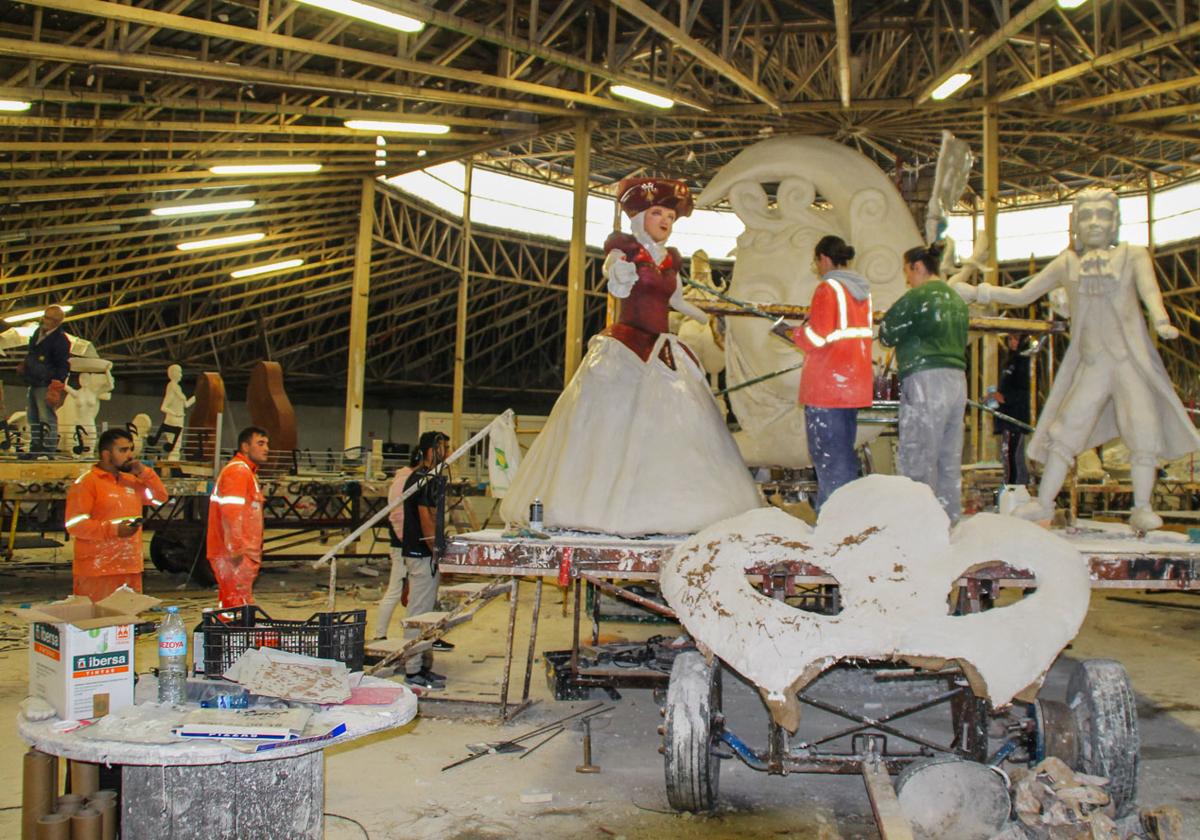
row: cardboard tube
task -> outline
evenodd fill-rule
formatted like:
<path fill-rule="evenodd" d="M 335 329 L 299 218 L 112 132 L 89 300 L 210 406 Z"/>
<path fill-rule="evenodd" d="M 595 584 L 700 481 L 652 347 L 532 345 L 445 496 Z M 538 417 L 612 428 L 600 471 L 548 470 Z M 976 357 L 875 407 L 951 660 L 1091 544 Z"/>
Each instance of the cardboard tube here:
<path fill-rule="evenodd" d="M 37 819 L 52 812 L 56 803 L 56 784 L 57 758 L 31 748 L 24 756 L 22 799 L 22 840 L 35 840 Z"/>
<path fill-rule="evenodd" d="M 87 796 L 86 800 L 89 805 L 94 805 L 109 799 L 114 800 L 118 799 L 118 791 L 111 789 L 101 789 Z"/>
<path fill-rule="evenodd" d="M 71 840 L 71 817 L 65 814 L 58 813 L 41 816 L 37 821 L 35 840 Z"/>
<path fill-rule="evenodd" d="M 99 765 L 80 761 L 69 761 L 69 766 L 71 793 L 80 795 L 85 798 L 99 789 Z"/>
<path fill-rule="evenodd" d="M 69 816 L 73 814 L 82 808 L 84 803 L 84 799 L 81 795 L 72 793 L 73 794 L 64 794 L 58 797 L 56 807 L 57 812 Z"/>
<path fill-rule="evenodd" d="M 102 832 L 102 820 L 100 811 L 90 807 L 85 807 L 70 817 L 70 840 L 101 840 Z"/>
<path fill-rule="evenodd" d="M 118 800 L 114 797 L 96 801 L 90 806 L 99 810 L 101 817 L 101 840 L 116 840 L 117 834 L 117 812 Z"/>

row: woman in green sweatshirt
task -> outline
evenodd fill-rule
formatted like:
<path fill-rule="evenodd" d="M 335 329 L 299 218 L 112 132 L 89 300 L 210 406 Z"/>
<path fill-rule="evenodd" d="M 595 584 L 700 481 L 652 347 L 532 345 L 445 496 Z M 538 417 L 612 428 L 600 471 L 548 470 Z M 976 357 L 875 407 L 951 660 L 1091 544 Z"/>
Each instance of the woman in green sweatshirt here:
<path fill-rule="evenodd" d="M 968 326 L 968 304 L 937 275 L 942 248 L 936 244 L 911 249 L 904 254 L 904 272 L 910 290 L 890 307 L 881 323 L 879 339 L 886 346 L 895 347 L 901 381 L 898 464 L 899 473 L 930 486 L 953 524 L 961 514 L 961 463 L 963 440 L 963 421 L 966 398 L 965 360 Z"/>

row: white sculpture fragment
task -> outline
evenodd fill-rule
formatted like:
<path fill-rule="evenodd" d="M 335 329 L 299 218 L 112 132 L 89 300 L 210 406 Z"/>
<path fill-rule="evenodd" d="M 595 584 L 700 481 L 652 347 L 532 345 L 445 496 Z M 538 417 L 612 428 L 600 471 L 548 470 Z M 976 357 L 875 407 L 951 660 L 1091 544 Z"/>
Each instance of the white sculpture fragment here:
<path fill-rule="evenodd" d="M 1058 653 L 1075 636 L 1087 612 L 1090 593 L 1089 572 L 1085 561 L 1071 545 L 1036 525 L 993 514 L 979 514 L 950 529 L 948 519 L 928 487 L 903 477 L 872 475 L 841 487 L 825 503 L 815 530 L 776 508 L 758 509 L 715 524 L 685 541 L 659 571 L 662 593 L 694 640 L 759 687 L 776 722 L 794 732 L 801 710 L 795 694 L 833 664 L 848 658 L 905 659 L 922 665 L 956 659 L 976 692 L 998 708 L 1035 692 Z M 839 581 L 842 610 L 837 616 L 804 612 L 757 592 L 746 580 L 744 570 L 749 566 L 799 560 L 818 566 Z M 975 614 L 949 615 L 948 593 L 962 574 L 993 562 L 1034 573 L 1037 591 L 1014 604 Z"/>
<path fill-rule="evenodd" d="M 1159 461 L 1174 459 L 1200 449 L 1200 437 L 1179 398 L 1148 333 L 1143 306 L 1160 338 L 1170 340 L 1180 336 L 1166 312 L 1147 248 L 1118 242 L 1120 202 L 1111 190 L 1087 190 L 1076 195 L 1071 217 L 1072 244 L 1019 289 L 985 285 L 956 287 L 966 300 L 1022 307 L 1057 289 L 1065 290 L 1070 306 L 1071 339 L 1027 449 L 1027 456 L 1044 464 L 1038 499 L 1014 510 L 1016 515 L 1035 520 L 1049 519 L 1074 457 L 1119 435 L 1129 448 L 1134 501 L 1129 524 L 1141 532 L 1162 526 L 1162 519 L 1150 509 Z"/>
<path fill-rule="evenodd" d="M 142 458 L 147 437 L 151 427 L 151 421 L 148 415 L 144 413 L 137 413 L 127 426 L 133 437 L 134 457 L 139 459 Z"/>
<path fill-rule="evenodd" d="M 101 401 L 111 399 L 115 384 L 111 371 L 112 361 L 92 357 L 72 356 L 70 360 L 70 370 L 78 375 L 79 387 L 66 383 L 67 395 L 62 405 L 56 412 L 59 430 L 59 450 L 70 452 L 86 458 L 93 454 L 97 434 L 96 421 Z M 77 427 L 82 430 L 82 441 L 76 444 L 75 435 Z"/>
<path fill-rule="evenodd" d="M 180 384 L 183 372 L 180 365 L 172 364 L 167 369 L 168 381 L 160 407 L 163 414 L 163 419 L 150 444 L 161 444 L 168 453 L 167 461 L 180 461 L 182 449 L 180 445 L 185 421 L 185 413 L 195 402 L 195 396 L 186 397 Z"/>
<path fill-rule="evenodd" d="M 724 342 L 725 322 L 723 318 L 710 318 L 707 323 L 702 324 L 673 311 L 670 316 L 670 328 L 694 353 L 707 374 L 712 391 L 717 391 L 719 374 L 725 369 L 725 346 Z M 714 278 L 708 254 L 703 249 L 699 249 L 691 255 L 690 279 L 704 286 L 721 292 L 725 292 L 725 283 Z M 683 291 L 684 299 L 694 304 L 699 304 L 719 300 L 715 295 L 693 286 L 686 286 Z"/>
<path fill-rule="evenodd" d="M 697 199 L 697 206 L 711 206 L 726 198 L 746 227 L 737 242 L 737 259 L 728 293 L 734 298 L 759 303 L 808 304 L 819 279 L 810 268 L 815 245 L 823 235 L 837 234 L 858 250 L 852 268 L 869 279 L 875 308 L 881 312 L 904 293 L 905 285 L 902 269 L 902 252 L 922 242 L 913 217 L 891 180 L 875 164 L 855 150 L 820 137 L 788 136 L 769 139 L 747 148 L 723 167 Z M 796 371 L 730 393 L 730 400 L 743 430 L 734 436 L 748 465 L 802 467 L 810 465 L 802 409 L 797 406 L 800 371 Z M 726 319 L 726 379 L 729 387 L 795 365 L 799 358 L 795 350 L 771 335 L 767 319 L 739 317 Z M 879 435 L 880 427 L 859 426 L 859 445 Z M 762 185 L 779 184 L 773 203 Z"/>

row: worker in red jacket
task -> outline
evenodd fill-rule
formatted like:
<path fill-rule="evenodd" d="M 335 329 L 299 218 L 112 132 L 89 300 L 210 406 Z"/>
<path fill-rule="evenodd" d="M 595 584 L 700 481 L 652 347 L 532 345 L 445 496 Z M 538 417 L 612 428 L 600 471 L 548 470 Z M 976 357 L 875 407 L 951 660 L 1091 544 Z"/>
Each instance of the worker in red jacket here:
<path fill-rule="evenodd" d="M 144 562 L 141 523 L 144 506 L 160 506 L 168 500 L 165 487 L 155 472 L 134 457 L 132 436 L 126 430 L 113 428 L 101 433 L 97 443 L 99 462 L 76 480 L 67 491 L 65 528 L 74 541 L 73 592 L 99 602 L 124 584 L 141 593 Z"/>
<path fill-rule="evenodd" d="M 207 556 L 217 582 L 220 608 L 231 608 L 253 603 L 253 585 L 261 568 L 263 539 L 263 497 L 257 479 L 258 469 L 269 461 L 269 439 L 265 430 L 252 426 L 242 430 L 237 438 L 238 451 L 222 470 L 210 500 L 207 528 Z"/>
<path fill-rule="evenodd" d="M 867 279 L 846 267 L 855 254 L 855 249 L 835 235 L 826 235 L 816 244 L 813 267 L 821 280 L 813 295 L 807 322 L 795 328 L 777 322 L 775 332 L 793 342 L 806 356 L 801 376 L 799 402 L 804 406 L 808 447 L 818 480 L 817 510 L 836 489 L 859 476 L 859 462 L 855 447 L 858 409 L 872 405 L 873 396 L 872 341 L 872 302 Z"/>

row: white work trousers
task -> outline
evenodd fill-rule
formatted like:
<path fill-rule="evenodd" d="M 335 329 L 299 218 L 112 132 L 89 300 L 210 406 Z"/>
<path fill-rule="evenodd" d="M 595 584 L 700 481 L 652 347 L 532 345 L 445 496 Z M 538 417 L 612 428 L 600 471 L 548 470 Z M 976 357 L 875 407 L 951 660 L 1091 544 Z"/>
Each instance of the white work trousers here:
<path fill-rule="evenodd" d="M 902 379 L 900 391 L 898 469 L 902 475 L 930 486 L 953 525 L 961 516 L 961 467 L 966 384 L 965 371 L 948 368 L 936 368 L 913 372 Z"/>
<path fill-rule="evenodd" d="M 377 619 L 375 637 L 386 637 L 392 614 L 401 601 L 405 578 L 409 580 L 409 593 L 407 615 L 417 615 L 435 610 L 440 577 L 436 572 L 430 557 L 405 557 L 400 547 L 392 547 L 390 551 L 391 569 L 388 588 L 380 603 Z M 432 653 L 427 651 L 423 654 L 410 657 L 405 663 L 406 674 L 415 674 L 423 668 L 431 668 L 433 660 Z M 404 639 L 416 637 L 421 631 L 416 628 L 405 628 Z"/>

